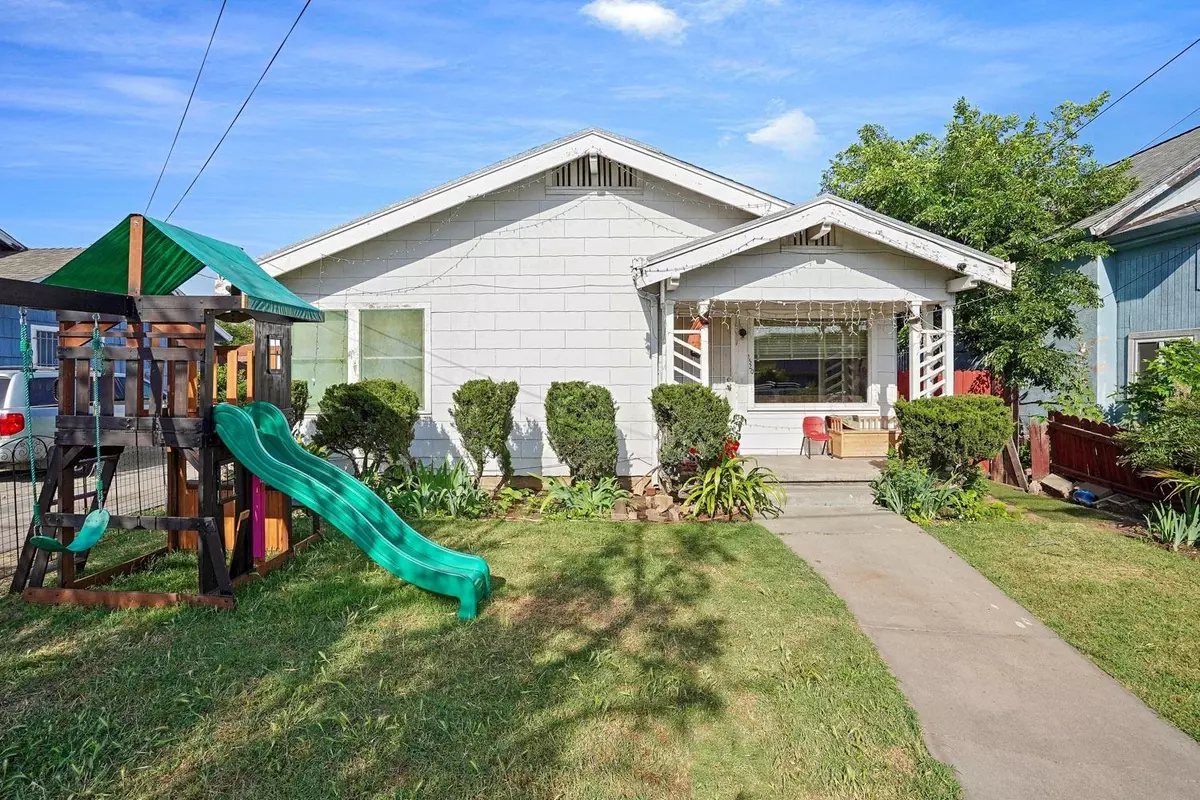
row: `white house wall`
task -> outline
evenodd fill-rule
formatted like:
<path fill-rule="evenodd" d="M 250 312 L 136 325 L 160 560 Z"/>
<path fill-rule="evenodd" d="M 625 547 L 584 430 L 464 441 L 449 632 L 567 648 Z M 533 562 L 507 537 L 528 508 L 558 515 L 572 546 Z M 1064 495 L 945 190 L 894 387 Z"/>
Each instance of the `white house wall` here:
<path fill-rule="evenodd" d="M 670 293 L 670 298 L 679 301 L 714 299 L 737 301 L 841 301 L 854 299 L 875 302 L 895 301 L 946 302 L 950 297 L 945 284 L 955 273 L 848 231 L 838 230 L 840 246 L 832 248 L 781 249 L 777 241 L 682 274 L 678 288 Z"/>
<path fill-rule="evenodd" d="M 565 474 L 544 435 L 544 395 L 552 381 L 583 380 L 609 387 L 617 404 L 621 443 L 619 473 L 646 475 L 655 463 L 653 418 L 647 397 L 655 381 L 654 356 L 659 348 L 651 331 L 658 300 L 638 294 L 631 277 L 632 262 L 699 236 L 746 221 L 751 215 L 657 180 L 638 194 L 556 194 L 539 181 L 475 199 L 454 210 L 394 231 L 280 277 L 289 288 L 325 310 L 347 309 L 353 351 L 360 308 L 426 307 L 429 411 L 419 422 L 412 451 L 418 458 L 437 459 L 460 450 L 450 414 L 453 391 L 465 381 L 480 377 L 517 381 L 520 386 L 512 442 L 515 468 L 522 473 Z M 357 365 L 352 353 L 347 377 L 356 378 Z"/>

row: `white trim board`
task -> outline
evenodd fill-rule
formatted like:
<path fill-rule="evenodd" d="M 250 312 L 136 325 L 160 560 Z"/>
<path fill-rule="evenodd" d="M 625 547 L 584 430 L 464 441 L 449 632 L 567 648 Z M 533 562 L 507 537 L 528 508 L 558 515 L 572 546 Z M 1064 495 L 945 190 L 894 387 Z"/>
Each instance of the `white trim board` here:
<path fill-rule="evenodd" d="M 999 258 L 899 221 L 833 195 L 823 194 L 809 201 L 710 235 L 652 256 L 639 269 L 635 279 L 636 285 L 641 288 L 723 259 L 824 223 L 841 227 L 955 272 L 966 278 L 991 284 L 1004 289 L 1011 289 L 1013 265 Z M 967 289 L 969 282 L 959 282 Z"/>
<path fill-rule="evenodd" d="M 257 260 L 265 271 L 274 277 L 462 204 L 470 200 L 543 175 L 557 166 L 593 152 L 719 202 L 759 216 L 775 212 L 788 207 L 783 200 L 673 157 L 639 142 L 596 128 L 589 128 L 508 159 L 264 256 Z"/>

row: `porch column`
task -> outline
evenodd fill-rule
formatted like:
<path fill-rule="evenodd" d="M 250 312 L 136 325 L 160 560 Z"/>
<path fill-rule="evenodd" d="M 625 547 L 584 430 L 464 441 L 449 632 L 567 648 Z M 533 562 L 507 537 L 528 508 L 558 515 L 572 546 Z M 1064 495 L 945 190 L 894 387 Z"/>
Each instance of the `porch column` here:
<path fill-rule="evenodd" d="M 661 306 L 662 310 L 660 349 L 661 349 L 659 383 L 675 383 L 674 375 L 675 309 L 675 301 L 663 299 Z"/>
<path fill-rule="evenodd" d="M 909 332 L 908 336 L 909 356 L 909 372 L 908 376 L 909 386 L 908 397 L 910 401 L 919 398 L 920 379 L 921 325 L 922 327 L 921 307 L 919 302 L 911 302 L 909 308 Z"/>
<path fill-rule="evenodd" d="M 698 308 L 698 312 L 701 317 L 709 319 L 710 323 L 701 325 L 699 332 L 701 353 L 699 354 L 700 366 L 700 384 L 711 388 L 710 346 L 711 309 L 708 302 L 702 302 Z"/>
<path fill-rule="evenodd" d="M 955 337 L 954 333 L 955 327 L 954 318 L 956 299 L 952 294 L 949 301 L 942 306 L 942 326 L 944 333 L 944 386 L 942 392 L 944 396 L 952 396 L 955 391 L 954 381 L 955 367 Z"/>

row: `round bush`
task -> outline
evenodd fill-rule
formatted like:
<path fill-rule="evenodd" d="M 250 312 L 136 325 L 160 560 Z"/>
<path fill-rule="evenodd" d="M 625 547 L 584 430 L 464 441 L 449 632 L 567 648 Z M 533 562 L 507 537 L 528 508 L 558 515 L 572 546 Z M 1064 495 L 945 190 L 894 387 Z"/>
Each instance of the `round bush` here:
<path fill-rule="evenodd" d="M 559 459 L 567 465 L 573 478 L 592 481 L 605 477 L 615 477 L 618 454 L 618 433 L 615 420 L 616 408 L 610 392 L 604 387 L 580 381 L 552 383 L 546 395 L 545 406 L 548 439 Z"/>
<path fill-rule="evenodd" d="M 1011 410 L 1000 398 L 986 395 L 956 395 L 946 397 L 924 398 L 913 401 L 900 400 L 895 404 L 901 432 L 900 452 L 902 456 L 942 475 L 963 475 L 970 466 L 982 460 L 994 458 L 1015 433 Z"/>
<path fill-rule="evenodd" d="M 407 459 L 414 436 L 420 401 L 415 391 L 403 384 L 389 379 L 371 379 L 354 383 L 333 385 L 327 388 L 320 404 L 320 412 L 316 420 L 314 443 L 349 458 L 360 476 L 364 470 L 377 470 L 383 462 Z M 363 460 L 360 466 L 358 457 L 361 452 Z"/>

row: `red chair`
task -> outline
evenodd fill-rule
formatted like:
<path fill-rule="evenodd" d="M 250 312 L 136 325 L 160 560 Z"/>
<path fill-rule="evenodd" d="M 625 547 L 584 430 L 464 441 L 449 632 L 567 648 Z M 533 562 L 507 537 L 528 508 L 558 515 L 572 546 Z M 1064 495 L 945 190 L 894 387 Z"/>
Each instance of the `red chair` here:
<path fill-rule="evenodd" d="M 808 416 L 803 419 L 803 429 L 804 437 L 802 441 L 801 453 L 804 454 L 804 444 L 808 444 L 808 456 L 811 460 L 812 442 L 820 442 L 822 446 L 821 454 L 826 455 L 831 437 L 826 431 L 824 418 L 817 416 Z"/>

